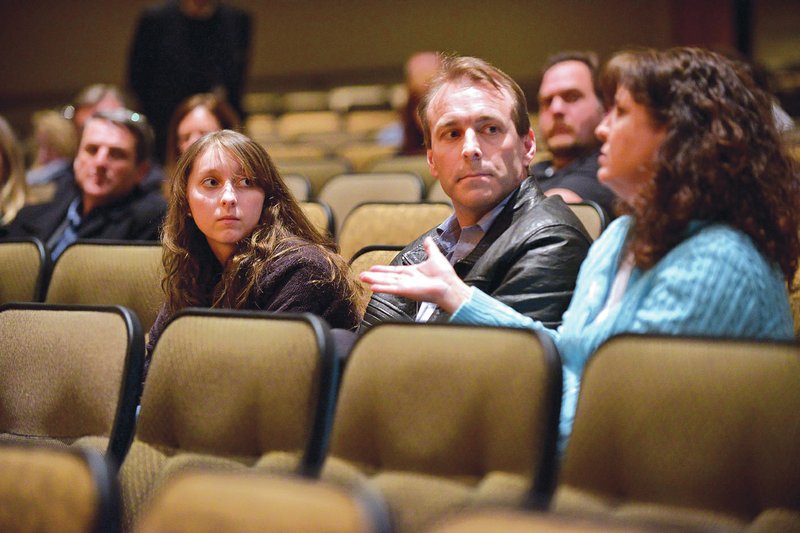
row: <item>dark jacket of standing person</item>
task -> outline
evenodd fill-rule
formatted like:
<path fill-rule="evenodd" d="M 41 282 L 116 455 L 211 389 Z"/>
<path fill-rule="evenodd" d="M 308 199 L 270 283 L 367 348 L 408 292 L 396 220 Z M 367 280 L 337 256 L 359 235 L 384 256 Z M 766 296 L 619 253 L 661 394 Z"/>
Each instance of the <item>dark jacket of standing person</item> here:
<path fill-rule="evenodd" d="M 130 84 L 140 103 L 143 112 L 150 119 L 156 134 L 157 157 L 163 160 L 167 128 L 173 111 L 182 100 L 196 93 L 216 92 L 223 97 L 242 115 L 241 98 L 245 79 L 251 35 L 251 20 L 249 14 L 233 7 L 211 2 L 207 13 L 190 13 L 192 8 L 185 6 L 194 2 L 172 0 L 145 10 L 141 15 L 132 43 L 129 66 Z"/>

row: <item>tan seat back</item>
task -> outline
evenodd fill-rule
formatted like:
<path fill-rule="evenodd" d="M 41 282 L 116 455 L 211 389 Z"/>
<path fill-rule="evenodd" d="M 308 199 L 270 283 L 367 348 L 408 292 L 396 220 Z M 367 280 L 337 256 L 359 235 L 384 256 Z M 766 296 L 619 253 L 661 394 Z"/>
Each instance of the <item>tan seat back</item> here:
<path fill-rule="evenodd" d="M 311 185 L 311 194 L 310 198 L 315 199 L 325 183 L 334 176 L 352 171 L 350 165 L 346 160 L 338 158 L 317 157 L 311 158 L 282 158 L 274 156 L 269 146 L 267 146 L 267 151 L 274 160 L 282 175 L 289 174 L 299 174 L 309 178 Z"/>
<path fill-rule="evenodd" d="M 334 424 L 330 456 L 322 477 L 331 479 L 368 478 L 384 495 L 402 530 L 417 530 L 442 512 L 473 503 L 521 504 L 532 485 L 547 492 L 552 484 L 557 420 L 561 394 L 561 367 L 551 341 L 526 330 L 415 323 L 407 324 L 382 324 L 368 331 L 353 347 L 344 376 Z"/>
<path fill-rule="evenodd" d="M 137 533 L 165 533 L 174 531 L 175 524 L 180 524 L 182 530 L 197 532 L 235 531 L 241 533 L 260 533 L 266 531 L 293 533 L 321 532 L 340 533 L 375 533 L 391 531 L 388 513 L 383 503 L 374 493 L 363 491 L 353 492 L 325 483 L 295 477 L 256 475 L 248 472 L 230 473 L 198 470 L 183 474 L 167 484 L 157 495 L 136 529 Z"/>
<path fill-rule="evenodd" d="M 324 186 L 318 195 L 318 199 L 330 206 L 333 212 L 336 231 L 338 235 L 344 220 L 355 207 L 365 202 L 421 202 L 424 184 L 416 174 L 402 173 L 374 173 L 342 174 L 330 179 Z"/>
<path fill-rule="evenodd" d="M 435 180 L 435 181 L 431 183 L 428 189 L 427 197 L 427 201 L 432 202 L 447 203 L 452 205 L 452 200 L 444 191 L 439 180 Z"/>
<path fill-rule="evenodd" d="M 75 448 L 57 448 L 41 445 L 0 445 L 0 530 L 7 533 L 38 531 L 56 531 L 70 533 L 114 532 L 119 530 L 119 493 L 115 485 L 113 469 L 97 451 Z"/>
<path fill-rule="evenodd" d="M 297 202 L 305 202 L 309 200 L 311 192 L 311 185 L 308 178 L 299 174 L 288 174 L 281 176 L 290 192 Z"/>
<path fill-rule="evenodd" d="M 55 263 L 45 299 L 46 303 L 63 304 L 107 305 L 121 305 L 129 308 L 135 312 L 145 332 L 149 331 L 164 300 L 161 282 L 163 277 L 162 248 L 160 243 L 120 241 L 79 241 L 66 248 Z"/>
<path fill-rule="evenodd" d="M 27 302 L 40 301 L 43 284 L 47 275 L 48 261 L 45 249 L 40 240 L 29 239 L 0 242 L 0 305 L 10 302 L 17 301 Z"/>
<path fill-rule="evenodd" d="M 384 203 L 370 202 L 358 206 L 352 210 L 343 224 L 338 239 L 341 254 L 347 260 L 351 259 L 358 250 L 370 245 L 398 245 L 405 246 L 429 230 L 437 226 L 454 212 L 448 204 L 434 203 Z"/>
<path fill-rule="evenodd" d="M 426 155 L 399 155 L 377 161 L 369 168 L 370 172 L 411 172 L 421 177 L 427 189 L 436 180 L 431 174 Z"/>
<path fill-rule="evenodd" d="M 597 203 L 586 201 L 579 203 L 569 203 L 567 204 L 585 227 L 590 237 L 594 240 L 598 238 L 607 225 L 607 216 L 603 209 Z"/>
<path fill-rule="evenodd" d="M 278 135 L 282 141 L 290 141 L 297 140 L 312 135 L 334 133 L 342 131 L 343 127 L 341 118 L 339 113 L 331 111 L 299 111 L 285 113 L 278 118 L 276 126 Z"/>
<path fill-rule="evenodd" d="M 105 444 L 102 448 L 117 464 L 123 459 L 133 433 L 136 407 L 140 396 L 144 350 L 143 333 L 137 319 L 128 309 L 116 307 L 62 306 L 43 304 L 7 304 L 0 313 L 0 441 L 46 441 L 69 445 L 85 437 L 102 437 Z"/>
<path fill-rule="evenodd" d="M 304 214 L 316 229 L 324 235 L 332 236 L 334 229 L 334 222 L 333 215 L 330 208 L 325 203 L 314 201 L 299 202 L 299 204 Z"/>
<path fill-rule="evenodd" d="M 670 508 L 669 516 L 680 516 L 675 509 L 684 509 L 688 517 L 703 513 L 729 520 L 750 522 L 763 512 L 778 508 L 800 511 L 800 401 L 800 346 L 794 343 L 624 335 L 610 339 L 597 350 L 585 369 L 572 435 L 567 449 L 555 502 L 556 510 L 575 511 L 605 509 L 608 513 L 636 514 L 645 506 Z"/>
<path fill-rule="evenodd" d="M 372 293 L 369 286 L 357 279 L 360 274 L 375 265 L 389 265 L 403 247 L 397 246 L 382 246 L 368 246 L 356 252 L 350 262 L 350 270 L 355 279 L 365 288 L 363 306 L 365 308 L 371 297 Z"/>
<path fill-rule="evenodd" d="M 167 325 L 155 348 L 144 389 L 135 439 L 120 472 L 126 528 L 130 526 L 153 491 L 176 473 L 192 465 L 209 465 L 228 470 L 237 470 L 258 465 L 259 460 L 272 453 L 285 455 L 288 470 L 313 475 L 320 468 L 326 445 L 338 375 L 337 363 L 327 345 L 327 328 L 321 320 L 311 315 L 274 314 L 251 311 L 189 309 L 181 312 Z"/>

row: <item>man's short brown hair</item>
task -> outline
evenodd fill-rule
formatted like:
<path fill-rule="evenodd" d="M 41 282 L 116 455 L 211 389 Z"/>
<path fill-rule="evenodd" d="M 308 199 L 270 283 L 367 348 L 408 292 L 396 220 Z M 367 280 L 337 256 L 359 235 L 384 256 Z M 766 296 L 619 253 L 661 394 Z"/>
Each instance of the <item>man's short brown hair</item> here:
<path fill-rule="evenodd" d="M 426 148 L 431 148 L 431 135 L 427 112 L 431 103 L 442 87 L 446 84 L 462 80 L 468 80 L 477 84 L 487 84 L 500 91 L 505 90 L 512 96 L 513 102 L 511 118 L 520 137 L 526 135 L 530 129 L 530 122 L 525 95 L 517 83 L 509 76 L 489 63 L 479 58 L 464 56 L 448 56 L 443 58 L 442 66 L 438 73 L 431 81 L 427 91 L 421 100 L 417 110 L 421 123 Z"/>

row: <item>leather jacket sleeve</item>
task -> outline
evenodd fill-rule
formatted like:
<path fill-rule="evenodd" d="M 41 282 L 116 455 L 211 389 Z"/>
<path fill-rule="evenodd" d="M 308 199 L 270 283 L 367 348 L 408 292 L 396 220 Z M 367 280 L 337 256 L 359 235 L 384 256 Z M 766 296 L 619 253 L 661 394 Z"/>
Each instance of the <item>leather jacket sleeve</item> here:
<path fill-rule="evenodd" d="M 407 298 L 383 293 L 374 293 L 369 302 L 357 333 L 362 334 L 373 326 L 383 322 L 398 321 L 405 322 L 414 321 L 419 306 L 417 302 Z M 425 260 L 426 255 L 422 249 L 422 241 L 429 235 L 436 235 L 434 230 L 423 235 L 403 249 L 392 261 L 390 265 L 416 264 Z"/>
<path fill-rule="evenodd" d="M 541 322 L 547 327 L 554 328 L 561 324 L 562 315 L 569 305 L 580 266 L 589 248 L 590 240 L 577 228 L 570 225 L 553 223 L 539 228 L 516 246 L 502 246 L 507 237 L 514 238 L 513 232 L 506 232 L 495 244 L 500 255 L 493 257 L 492 268 L 484 268 L 484 255 L 464 279 L 467 284 L 478 288 L 523 314 Z"/>

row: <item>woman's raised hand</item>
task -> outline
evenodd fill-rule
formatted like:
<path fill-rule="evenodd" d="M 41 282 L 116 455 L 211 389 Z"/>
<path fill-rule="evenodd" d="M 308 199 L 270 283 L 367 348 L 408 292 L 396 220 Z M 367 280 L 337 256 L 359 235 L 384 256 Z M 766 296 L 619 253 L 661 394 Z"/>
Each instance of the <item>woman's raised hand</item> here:
<path fill-rule="evenodd" d="M 429 259 L 419 264 L 408 266 L 394 266 L 376 265 L 361 274 L 360 279 L 371 286 L 372 291 L 398 295 L 420 301 L 432 302 L 451 314 L 470 297 L 470 289 L 456 274 L 449 262 L 440 251 L 431 237 L 427 237 L 423 244 Z"/>

